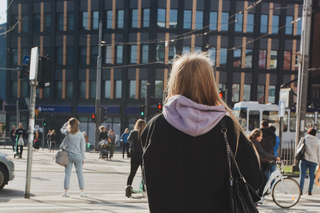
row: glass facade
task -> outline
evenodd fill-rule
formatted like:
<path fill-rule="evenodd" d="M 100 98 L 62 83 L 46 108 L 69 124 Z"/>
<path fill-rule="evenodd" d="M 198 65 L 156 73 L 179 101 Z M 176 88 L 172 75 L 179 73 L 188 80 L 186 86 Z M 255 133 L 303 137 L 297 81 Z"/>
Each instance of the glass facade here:
<path fill-rule="evenodd" d="M 192 11 L 190 10 L 184 10 L 184 13 L 183 26 L 184 29 L 191 29 L 192 13 Z"/>
<path fill-rule="evenodd" d="M 195 29 L 202 29 L 203 27 L 203 11 L 196 11 L 196 18 Z"/>
<path fill-rule="evenodd" d="M 106 18 L 105 24 L 105 28 L 110 29 L 112 29 L 112 25 L 113 21 L 112 22 L 113 16 L 113 12 L 112 10 L 110 11 L 106 11 L 105 19 Z"/>
<path fill-rule="evenodd" d="M 178 20 L 178 10 L 174 9 L 171 9 L 170 12 L 170 20 L 169 24 L 170 28 L 177 28 Z"/>
<path fill-rule="evenodd" d="M 158 9 L 157 25 L 159 27 L 164 28 L 166 23 L 165 24 L 166 20 L 166 9 Z"/>
<path fill-rule="evenodd" d="M 213 31 L 217 30 L 217 12 L 210 12 L 210 17 L 209 24 L 210 22 L 209 29 L 210 30 L 215 30 Z"/>
<path fill-rule="evenodd" d="M 131 18 L 132 22 L 131 23 L 131 27 L 133 28 L 137 28 L 138 26 L 138 9 L 132 9 L 131 12 L 132 17 Z"/>

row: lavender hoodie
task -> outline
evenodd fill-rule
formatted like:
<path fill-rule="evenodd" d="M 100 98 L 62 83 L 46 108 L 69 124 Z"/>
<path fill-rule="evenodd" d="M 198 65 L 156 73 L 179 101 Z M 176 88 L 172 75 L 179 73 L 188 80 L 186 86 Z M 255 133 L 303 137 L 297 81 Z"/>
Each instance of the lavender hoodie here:
<path fill-rule="evenodd" d="M 226 114 L 226 110 L 223 105 L 215 106 L 209 106 L 196 103 L 189 99 L 181 95 L 177 95 L 170 98 L 163 108 L 163 114 L 165 119 L 173 126 L 179 130 L 189 135 L 196 137 L 204 134 L 208 132 L 216 126 L 219 122 Z"/>

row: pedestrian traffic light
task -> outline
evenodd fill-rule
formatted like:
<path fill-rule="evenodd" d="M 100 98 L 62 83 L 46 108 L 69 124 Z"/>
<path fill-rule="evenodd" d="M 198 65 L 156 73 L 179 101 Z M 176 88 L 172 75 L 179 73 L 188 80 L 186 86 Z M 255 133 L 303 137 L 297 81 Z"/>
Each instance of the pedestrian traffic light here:
<path fill-rule="evenodd" d="M 162 113 L 162 104 L 160 101 L 157 106 L 157 113 Z"/>
<path fill-rule="evenodd" d="M 140 116 L 142 119 L 145 115 L 145 107 L 146 106 L 142 105 L 140 107 Z"/>
<path fill-rule="evenodd" d="M 46 122 L 44 120 L 43 126 L 46 126 Z"/>
<path fill-rule="evenodd" d="M 219 97 L 223 99 L 225 102 L 226 100 L 226 90 L 219 89 Z"/>
<path fill-rule="evenodd" d="M 95 124 L 96 120 L 96 116 L 97 115 L 93 114 L 91 116 L 91 122 L 94 122 Z"/>
<path fill-rule="evenodd" d="M 25 78 L 29 76 L 29 68 L 26 64 L 22 64 L 20 69 L 20 73 L 19 78 L 20 80 L 24 80 Z"/>
<path fill-rule="evenodd" d="M 38 88 L 44 88 L 50 86 L 51 79 L 52 61 L 49 55 L 48 55 L 44 57 L 39 57 L 38 77 Z"/>
<path fill-rule="evenodd" d="M 107 113 L 108 107 L 102 107 L 100 108 L 101 122 L 105 122 L 107 119 Z"/>

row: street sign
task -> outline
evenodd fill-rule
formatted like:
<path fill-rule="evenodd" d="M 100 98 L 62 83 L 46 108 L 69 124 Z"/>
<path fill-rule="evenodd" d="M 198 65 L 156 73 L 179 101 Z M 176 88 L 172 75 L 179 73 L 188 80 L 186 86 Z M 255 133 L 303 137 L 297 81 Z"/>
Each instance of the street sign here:
<path fill-rule="evenodd" d="M 284 88 L 286 89 L 281 89 L 280 92 L 279 97 L 279 101 L 282 100 L 286 101 L 285 102 L 285 108 L 291 108 L 293 104 L 293 92 L 291 88 Z M 280 107 L 280 102 L 279 105 Z"/>
<path fill-rule="evenodd" d="M 25 54 L 22 62 L 22 64 L 29 64 L 30 58 L 30 56 L 26 55 Z"/>
<path fill-rule="evenodd" d="M 280 100 L 279 103 L 279 111 L 278 116 L 280 117 L 284 117 L 285 111 L 285 100 Z"/>
<path fill-rule="evenodd" d="M 39 57 L 39 48 L 37 47 L 35 47 L 31 49 L 31 56 L 30 67 L 29 80 L 37 80 L 38 69 Z"/>
<path fill-rule="evenodd" d="M 35 125 L 35 131 L 39 130 L 40 126 L 39 128 L 39 125 Z"/>
<path fill-rule="evenodd" d="M 39 132 L 43 132 L 43 128 L 39 128 Z"/>

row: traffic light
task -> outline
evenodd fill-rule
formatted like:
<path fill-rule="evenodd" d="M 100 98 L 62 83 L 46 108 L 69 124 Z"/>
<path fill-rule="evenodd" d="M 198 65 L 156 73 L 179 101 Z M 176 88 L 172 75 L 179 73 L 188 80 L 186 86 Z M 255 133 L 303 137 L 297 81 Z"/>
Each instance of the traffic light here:
<path fill-rule="evenodd" d="M 22 64 L 20 69 L 20 73 L 19 78 L 20 80 L 24 80 L 25 78 L 29 76 L 29 68 L 26 64 Z"/>
<path fill-rule="evenodd" d="M 101 107 L 100 110 L 101 119 L 101 123 L 105 122 L 107 119 L 107 112 L 108 108 L 106 107 Z"/>
<path fill-rule="evenodd" d="M 38 77 L 38 88 L 44 88 L 50 86 L 51 78 L 52 64 L 52 60 L 51 60 L 49 55 L 48 55 L 44 57 L 39 57 Z"/>
<path fill-rule="evenodd" d="M 144 118 L 145 114 L 145 107 L 146 106 L 142 105 L 140 107 L 140 117 L 143 118 Z"/>
<path fill-rule="evenodd" d="M 46 121 L 44 121 L 43 124 L 44 128 L 46 125 Z"/>
<path fill-rule="evenodd" d="M 162 103 L 159 102 L 157 106 L 157 113 L 162 113 Z"/>
<path fill-rule="evenodd" d="M 94 122 L 95 124 L 96 120 L 96 116 L 97 115 L 93 114 L 91 116 L 91 122 Z"/>
<path fill-rule="evenodd" d="M 226 90 L 219 89 L 219 97 L 223 99 L 225 102 L 226 100 Z"/>

